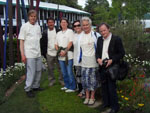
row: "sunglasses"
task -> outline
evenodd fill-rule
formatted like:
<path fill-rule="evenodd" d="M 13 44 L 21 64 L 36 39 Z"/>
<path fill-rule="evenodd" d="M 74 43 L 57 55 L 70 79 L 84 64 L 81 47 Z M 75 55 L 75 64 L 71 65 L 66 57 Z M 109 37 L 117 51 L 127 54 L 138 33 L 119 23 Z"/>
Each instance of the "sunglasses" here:
<path fill-rule="evenodd" d="M 78 25 L 74 25 L 74 29 L 76 27 L 80 27 L 81 25 L 79 23 Z"/>

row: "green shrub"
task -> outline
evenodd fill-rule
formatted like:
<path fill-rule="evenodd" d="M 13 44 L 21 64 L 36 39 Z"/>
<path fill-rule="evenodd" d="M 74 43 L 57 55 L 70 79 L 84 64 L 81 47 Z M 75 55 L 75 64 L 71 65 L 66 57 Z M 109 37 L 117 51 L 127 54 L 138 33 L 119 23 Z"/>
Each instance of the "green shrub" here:
<path fill-rule="evenodd" d="M 121 37 L 122 38 L 126 53 L 128 54 L 130 53 L 133 57 L 138 58 L 141 60 L 149 60 L 150 52 L 150 45 L 149 47 L 150 43 L 150 34 L 148 34 L 144 33 L 144 27 L 139 20 L 127 20 L 125 24 L 117 23 L 115 23 L 114 28 L 112 30 L 113 33 Z"/>
<path fill-rule="evenodd" d="M 18 62 L 17 59 L 19 57 L 19 62 L 20 60 L 20 53 L 19 51 L 19 55 L 18 57 L 17 54 L 17 39 L 15 37 L 13 40 L 13 52 L 14 56 L 13 54 L 14 63 L 17 62 Z M 9 39 L 7 40 L 6 53 L 6 64 L 8 67 L 9 63 Z M 1 62 L 2 63 L 0 60 L 0 66 L 2 66 Z"/>

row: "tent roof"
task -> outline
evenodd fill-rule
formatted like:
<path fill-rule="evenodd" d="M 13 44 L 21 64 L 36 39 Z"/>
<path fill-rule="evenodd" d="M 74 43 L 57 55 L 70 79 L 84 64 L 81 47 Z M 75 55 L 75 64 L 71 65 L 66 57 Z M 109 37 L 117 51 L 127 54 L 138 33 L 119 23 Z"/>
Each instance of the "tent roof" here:
<path fill-rule="evenodd" d="M 63 5 L 59 5 L 59 11 L 66 12 L 70 12 L 74 13 L 83 14 L 90 15 L 90 13 L 77 9 Z M 58 4 L 44 2 L 40 2 L 39 7 L 44 9 L 51 10 L 58 10 Z M 0 4 L 6 4 L 6 0 L 0 0 Z M 28 7 L 29 6 L 28 1 L 29 0 L 24 0 L 25 2 L 26 7 Z M 15 3 L 16 5 L 16 0 L 12 0 L 14 5 Z M 34 6 L 36 6 L 36 1 L 34 1 Z"/>
<path fill-rule="evenodd" d="M 150 20 L 150 13 L 146 13 L 148 14 L 144 14 L 144 19 Z"/>

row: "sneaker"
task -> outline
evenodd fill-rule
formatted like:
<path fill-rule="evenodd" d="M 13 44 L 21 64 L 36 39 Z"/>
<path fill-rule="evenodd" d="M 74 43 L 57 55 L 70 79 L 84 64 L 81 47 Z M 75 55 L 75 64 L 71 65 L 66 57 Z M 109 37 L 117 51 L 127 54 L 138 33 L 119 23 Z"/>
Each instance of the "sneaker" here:
<path fill-rule="evenodd" d="M 70 93 L 71 92 L 75 92 L 75 90 L 68 89 L 64 92 Z"/>
<path fill-rule="evenodd" d="M 89 103 L 89 99 L 87 97 L 83 103 L 84 104 L 88 104 Z"/>
<path fill-rule="evenodd" d="M 30 98 L 31 98 L 35 97 L 35 93 L 34 95 L 33 91 L 29 91 L 25 93 L 27 94 L 26 95 Z"/>
<path fill-rule="evenodd" d="M 66 89 L 68 88 L 65 87 L 61 88 L 61 90 L 68 90 Z"/>
<path fill-rule="evenodd" d="M 88 105 L 93 105 L 95 103 L 95 99 L 89 99 Z"/>

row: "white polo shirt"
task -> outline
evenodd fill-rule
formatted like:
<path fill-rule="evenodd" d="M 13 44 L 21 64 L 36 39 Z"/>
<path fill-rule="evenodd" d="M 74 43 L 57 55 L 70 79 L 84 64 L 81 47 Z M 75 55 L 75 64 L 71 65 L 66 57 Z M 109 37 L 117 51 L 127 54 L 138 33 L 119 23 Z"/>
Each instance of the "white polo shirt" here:
<path fill-rule="evenodd" d="M 69 42 L 73 42 L 74 34 L 72 30 L 70 29 L 65 30 L 67 31 L 59 31 L 56 36 L 56 40 L 55 44 L 59 46 L 60 47 L 67 48 L 67 47 L 69 43 Z M 73 52 L 69 51 L 67 52 L 68 58 L 69 59 L 73 59 Z M 58 57 L 59 60 L 65 61 L 65 58 L 67 57 Z"/>
<path fill-rule="evenodd" d="M 96 61 L 95 52 L 94 41 L 95 43 L 93 36 L 92 38 L 92 33 L 91 32 L 87 34 L 83 33 L 83 36 L 80 40 L 80 44 L 82 51 L 82 62 L 81 63 L 82 67 L 93 68 L 94 67 L 98 67 L 98 65 Z"/>
<path fill-rule="evenodd" d="M 56 32 L 55 28 L 52 30 L 47 29 L 49 30 L 47 30 L 48 38 L 48 43 L 47 54 L 51 56 L 56 56 L 57 52 L 55 48 Z"/>
<path fill-rule="evenodd" d="M 23 24 L 20 30 L 19 37 L 18 39 L 23 40 L 24 40 L 24 50 L 26 58 L 37 58 L 41 56 L 40 45 L 40 38 L 42 37 L 41 32 L 40 26 L 36 23 L 37 24 L 33 25 L 28 22 L 24 24 Z"/>

